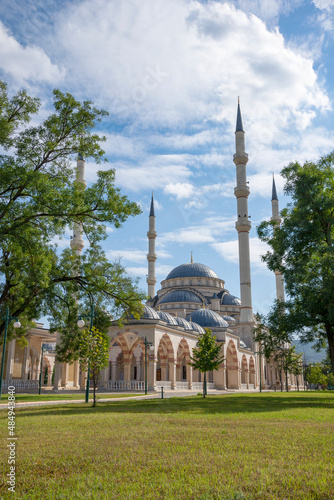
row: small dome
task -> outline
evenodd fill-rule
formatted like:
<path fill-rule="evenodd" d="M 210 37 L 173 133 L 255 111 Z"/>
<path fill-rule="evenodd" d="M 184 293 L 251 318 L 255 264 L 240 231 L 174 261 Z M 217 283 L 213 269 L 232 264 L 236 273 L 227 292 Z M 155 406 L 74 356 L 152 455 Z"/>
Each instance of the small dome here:
<path fill-rule="evenodd" d="M 231 317 L 233 316 L 226 315 L 222 317 L 224 318 L 223 319 L 228 322 L 236 322 L 235 318 Z"/>
<path fill-rule="evenodd" d="M 159 316 L 161 319 L 169 324 L 174 325 L 178 325 L 176 318 L 175 318 L 169 314 L 165 312 L 161 311 L 156 311 Z"/>
<path fill-rule="evenodd" d="M 231 306 L 241 305 L 241 303 L 240 299 L 235 296 L 229 294 L 225 294 L 223 297 L 222 304 L 225 305 L 233 305 Z"/>
<path fill-rule="evenodd" d="M 152 319 L 157 319 L 159 320 L 160 318 L 156 311 L 150 307 L 145 305 L 144 308 L 143 314 L 142 314 L 141 318 Z"/>
<path fill-rule="evenodd" d="M 178 325 L 183 327 L 183 328 L 187 330 L 191 330 L 194 328 L 192 328 L 190 323 L 184 319 L 179 317 L 175 317 L 174 319 L 175 319 Z"/>
<path fill-rule="evenodd" d="M 227 322 L 217 313 L 211 310 L 207 309 L 199 309 L 191 314 L 191 320 L 203 327 L 208 327 L 225 328 L 229 326 Z M 186 319 L 189 321 L 190 316 Z"/>
<path fill-rule="evenodd" d="M 177 267 L 172 270 L 168 275 L 166 279 L 182 278 L 187 277 L 197 277 L 218 278 L 217 274 L 211 269 L 207 266 L 202 264 L 196 263 L 187 263 L 189 264 L 184 264 Z"/>
<path fill-rule="evenodd" d="M 199 325 L 198 324 L 191 321 L 190 320 L 190 324 L 193 330 L 200 334 L 204 334 L 205 332 L 204 328 L 203 328 Z"/>
<path fill-rule="evenodd" d="M 190 291 L 184 290 L 177 290 L 169 293 L 164 296 L 159 303 L 160 304 L 164 303 L 179 302 L 193 302 L 202 304 L 202 300 L 194 293 Z"/>

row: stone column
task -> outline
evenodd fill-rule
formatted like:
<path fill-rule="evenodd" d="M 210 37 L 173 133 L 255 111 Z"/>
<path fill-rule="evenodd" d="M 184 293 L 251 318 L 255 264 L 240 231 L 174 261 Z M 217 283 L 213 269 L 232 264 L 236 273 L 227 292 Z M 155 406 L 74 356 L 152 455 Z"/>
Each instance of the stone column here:
<path fill-rule="evenodd" d="M 116 361 L 112 361 L 111 379 L 114 383 L 115 382 L 117 381 L 117 363 Z"/>
<path fill-rule="evenodd" d="M 27 380 L 28 379 L 28 375 L 30 358 L 30 337 L 28 337 L 28 346 L 24 348 L 24 352 L 22 368 L 21 377 L 23 380 Z"/>
<path fill-rule="evenodd" d="M 124 362 L 123 367 L 124 365 L 124 381 L 130 381 L 131 379 L 131 363 L 129 362 Z"/>
<path fill-rule="evenodd" d="M 155 358 L 149 358 L 148 363 L 148 390 L 156 390 L 156 367 L 157 363 Z"/>
<path fill-rule="evenodd" d="M 12 380 L 13 376 L 14 365 L 15 359 L 15 352 L 16 340 L 14 339 L 8 343 L 7 361 L 6 372 L 6 379 L 8 380 Z"/>
<path fill-rule="evenodd" d="M 62 363 L 62 376 L 61 383 L 64 388 L 68 387 L 67 386 L 68 380 L 68 364 L 66 363 Z"/>
<path fill-rule="evenodd" d="M 76 389 L 77 388 L 80 386 L 79 379 L 79 362 L 77 359 L 74 363 L 74 368 L 73 385 Z"/>
<path fill-rule="evenodd" d="M 174 360 L 173 362 L 169 362 L 169 376 L 171 383 L 171 389 L 174 390 L 176 389 L 176 363 Z"/>
<path fill-rule="evenodd" d="M 187 376 L 188 386 L 189 390 L 192 390 L 193 386 L 193 379 L 192 374 L 193 376 L 193 370 L 192 366 L 188 365 L 186 367 L 186 372 Z"/>

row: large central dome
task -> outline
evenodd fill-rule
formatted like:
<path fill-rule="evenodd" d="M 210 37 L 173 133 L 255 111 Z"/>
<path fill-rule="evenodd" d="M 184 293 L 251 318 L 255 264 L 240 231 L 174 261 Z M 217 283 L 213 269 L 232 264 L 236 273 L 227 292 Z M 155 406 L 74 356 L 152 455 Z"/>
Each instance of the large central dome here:
<path fill-rule="evenodd" d="M 198 263 L 187 263 L 189 264 L 184 264 L 177 267 L 172 270 L 168 275 L 166 279 L 184 278 L 189 277 L 203 277 L 219 279 L 217 275 L 212 269 L 205 265 Z"/>

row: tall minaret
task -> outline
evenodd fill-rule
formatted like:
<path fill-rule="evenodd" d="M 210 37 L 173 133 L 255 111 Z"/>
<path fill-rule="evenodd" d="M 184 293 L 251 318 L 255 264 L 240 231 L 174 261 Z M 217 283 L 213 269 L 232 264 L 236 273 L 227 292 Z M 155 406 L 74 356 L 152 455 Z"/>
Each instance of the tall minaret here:
<path fill-rule="evenodd" d="M 147 278 L 148 290 L 148 295 L 153 299 L 155 295 L 155 286 L 156 282 L 155 271 L 155 262 L 157 258 L 155 251 L 155 240 L 157 236 L 155 229 L 155 219 L 154 206 L 153 191 L 152 193 L 151 204 L 149 218 L 149 230 L 147 234 L 149 242 L 147 258 L 148 262 L 148 274 Z"/>
<path fill-rule="evenodd" d="M 68 384 L 69 367 L 68 363 L 62 363 L 57 361 L 55 362 L 54 385 L 53 390 L 59 390 L 63 386 L 66 388 Z M 70 246 L 77 256 L 80 258 L 84 244 L 82 237 L 83 233 L 83 228 L 81 223 L 74 223 L 73 236 L 70 241 Z M 77 163 L 76 182 L 83 184 L 84 188 L 85 188 L 87 184 L 84 178 L 85 162 L 83 155 L 79 152 L 77 159 Z M 74 372 L 78 374 L 79 372 L 79 362 L 74 360 Z M 60 345 L 61 339 L 60 333 L 58 331 L 56 341 L 57 345 Z M 74 387 L 77 387 L 78 380 L 73 380 Z M 84 375 L 82 372 L 82 387 L 84 387 Z M 78 272 L 78 268 L 73 270 L 73 273 Z"/>
<path fill-rule="evenodd" d="M 82 223 L 75 223 L 73 230 L 73 236 L 70 242 L 71 249 L 75 251 L 76 255 L 80 257 L 84 244 L 82 237 L 83 232 Z M 76 182 L 82 183 L 85 188 L 87 184 L 84 178 L 85 168 L 85 161 L 83 155 L 79 153 L 77 159 L 77 169 Z"/>
<path fill-rule="evenodd" d="M 238 232 L 239 254 L 240 284 L 241 307 L 240 312 L 240 323 L 251 323 L 253 319 L 251 291 L 250 259 L 249 236 L 249 232 L 251 228 L 251 224 L 248 214 L 248 198 L 250 191 L 246 181 L 246 165 L 248 161 L 248 156 L 245 152 L 245 135 L 242 122 L 239 99 L 238 97 L 237 119 L 235 136 L 236 142 L 236 154 L 232 157 L 236 167 L 236 175 L 237 185 L 234 191 L 237 201 L 238 219 L 236 223 L 236 229 Z M 244 337 L 248 336 L 245 332 Z"/>
<path fill-rule="evenodd" d="M 274 176 L 273 175 L 272 196 L 271 202 L 272 204 L 272 214 L 271 221 L 276 221 L 279 226 L 281 222 L 279 211 L 279 200 L 278 200 L 276 188 Z M 284 288 L 284 282 L 283 275 L 279 271 L 275 271 L 276 287 L 276 294 L 277 300 L 281 300 L 284 301 L 285 297 Z"/>

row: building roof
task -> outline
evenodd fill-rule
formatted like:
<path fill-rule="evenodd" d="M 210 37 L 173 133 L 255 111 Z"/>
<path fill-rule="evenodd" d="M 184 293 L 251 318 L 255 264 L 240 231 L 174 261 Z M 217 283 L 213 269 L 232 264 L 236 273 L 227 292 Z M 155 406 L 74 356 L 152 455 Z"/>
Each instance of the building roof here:
<path fill-rule="evenodd" d="M 241 305 L 241 300 L 237 297 L 227 293 L 223 296 L 222 303 L 224 305 L 230 305 L 234 306 L 237 305 Z"/>
<path fill-rule="evenodd" d="M 225 321 L 230 322 L 236 322 L 235 318 L 232 318 L 234 317 L 228 315 L 224 315 L 223 318 Z"/>
<path fill-rule="evenodd" d="M 229 326 L 227 322 L 217 313 L 211 310 L 202 308 L 204 309 L 199 309 L 193 312 L 192 312 L 191 316 L 187 316 L 187 321 L 191 320 L 203 327 L 208 327 L 225 328 Z"/>
<path fill-rule="evenodd" d="M 201 305 L 202 301 L 201 298 L 196 295 L 195 293 L 188 290 L 176 290 L 166 294 L 161 300 L 159 304 L 165 303 L 178 302 L 187 302 L 200 303 Z"/>
<path fill-rule="evenodd" d="M 160 318 L 160 317 L 154 309 L 150 307 L 145 305 L 144 308 L 143 314 L 142 314 L 141 318 L 151 319 L 155 319 L 159 320 Z"/>
<path fill-rule="evenodd" d="M 184 329 L 189 330 L 193 330 L 193 329 L 190 323 L 184 319 L 179 317 L 175 317 L 175 319 L 178 325 L 183 327 Z"/>
<path fill-rule="evenodd" d="M 236 127 L 236 132 L 240 131 L 244 131 L 243 128 L 241 113 L 239 99 L 238 100 L 237 116 Z"/>
<path fill-rule="evenodd" d="M 271 201 L 276 200 L 278 200 L 276 186 L 274 176 L 273 176 L 272 193 L 272 197 Z"/>
<path fill-rule="evenodd" d="M 152 193 L 151 204 L 150 208 L 150 212 L 149 216 L 152 217 L 150 216 L 155 216 L 154 207 L 154 205 L 153 192 Z"/>
<path fill-rule="evenodd" d="M 186 263 L 188 264 L 183 264 L 173 269 L 168 275 L 166 279 L 180 278 L 189 277 L 197 277 L 218 278 L 217 274 L 211 269 L 207 266 L 203 264 L 197 263 Z"/>
<path fill-rule="evenodd" d="M 162 320 L 167 322 L 168 324 L 176 326 L 178 324 L 176 320 L 176 318 L 169 314 L 165 312 L 161 311 L 156 311 L 159 316 Z"/>

